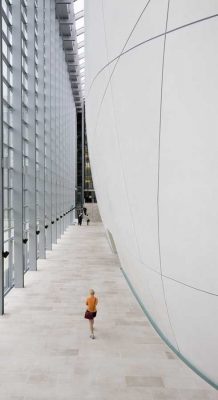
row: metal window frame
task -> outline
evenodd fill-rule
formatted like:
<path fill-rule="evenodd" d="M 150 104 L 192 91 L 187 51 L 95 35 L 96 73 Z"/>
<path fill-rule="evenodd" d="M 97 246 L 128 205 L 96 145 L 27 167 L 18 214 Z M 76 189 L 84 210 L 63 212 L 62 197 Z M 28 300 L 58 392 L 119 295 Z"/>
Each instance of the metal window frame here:
<path fill-rule="evenodd" d="M 13 96 L 13 107 L 14 111 L 13 115 L 14 129 L 14 183 L 14 254 L 15 266 L 14 264 L 15 272 L 15 287 L 20 288 L 24 287 L 23 249 L 22 241 L 23 237 L 23 172 L 22 148 L 23 144 L 22 135 L 22 99 L 21 95 L 22 91 L 22 66 L 21 43 L 21 0 L 17 0 L 13 5 L 12 10 L 12 18 L 13 22 L 12 29 L 12 33 L 13 43 L 17 43 L 13 48 L 13 71 L 14 75 Z"/>
<path fill-rule="evenodd" d="M 33 271 L 37 270 L 37 250 L 36 227 L 36 141 L 35 118 L 35 103 L 36 105 L 35 96 L 35 61 L 34 57 L 35 53 L 34 45 L 35 41 L 35 11 L 34 2 L 28 2 L 28 27 L 27 25 L 28 33 L 28 59 L 29 69 L 28 73 L 29 79 L 28 85 L 29 85 L 28 89 L 29 95 L 28 99 L 29 107 L 29 163 L 28 174 L 29 204 L 30 215 L 29 216 L 29 269 Z"/>
<path fill-rule="evenodd" d="M 39 210 L 39 232 L 40 230 L 39 239 L 39 258 L 46 259 L 45 242 L 45 138 L 44 109 L 45 105 L 44 92 L 44 41 L 45 34 L 44 29 L 44 0 L 38 0 L 38 72 L 39 76 L 38 83 L 38 121 L 39 143 L 39 178 L 38 182 Z"/>
<path fill-rule="evenodd" d="M 3 95 L 2 90 L 3 92 L 2 79 L 3 76 L 2 71 L 2 11 L 0 14 L 0 77 L 1 81 L 0 86 L 0 158 L 1 162 L 0 183 L 1 192 L 0 199 L 0 214 L 1 212 L 0 221 L 0 251 L 1 255 L 0 262 L 0 315 L 4 315 L 4 260 L 2 254 L 3 256 L 4 242 L 4 228 L 3 223 L 4 205 L 3 184 L 4 186 L 3 177 L 3 167 L 2 163 L 3 157 L 3 100 Z"/>
<path fill-rule="evenodd" d="M 57 244 L 57 223 L 56 219 L 57 213 L 57 195 L 56 172 L 56 63 L 55 40 L 55 19 L 56 21 L 55 12 L 55 4 L 54 0 L 51 0 L 51 6 L 50 10 L 51 20 L 50 30 L 51 40 L 51 51 L 50 55 L 51 59 L 51 64 L 53 67 L 51 71 L 51 163 L 52 197 L 52 244 Z"/>
<path fill-rule="evenodd" d="M 46 240 L 46 250 L 52 250 L 52 227 L 51 223 L 52 219 L 52 153 L 51 155 L 52 150 L 51 147 L 52 143 L 51 120 L 51 60 L 51 0 L 46 0 L 45 3 L 45 137 L 46 153 L 45 157 L 46 161 L 45 176 L 45 212 Z"/>

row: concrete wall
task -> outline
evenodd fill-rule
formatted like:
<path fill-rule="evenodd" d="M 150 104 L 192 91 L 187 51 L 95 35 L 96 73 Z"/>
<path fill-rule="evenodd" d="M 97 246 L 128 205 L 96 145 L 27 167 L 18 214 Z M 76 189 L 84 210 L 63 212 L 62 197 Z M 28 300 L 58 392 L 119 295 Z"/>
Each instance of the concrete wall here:
<path fill-rule="evenodd" d="M 195 367 L 211 380 L 218 383 L 218 203 L 218 19 L 218 0 L 170 0 L 133 1 L 127 0 L 85 0 L 86 47 L 86 111 L 88 140 L 94 183 L 101 215 L 105 226 L 112 234 L 124 269 L 143 304 L 169 342 Z"/>

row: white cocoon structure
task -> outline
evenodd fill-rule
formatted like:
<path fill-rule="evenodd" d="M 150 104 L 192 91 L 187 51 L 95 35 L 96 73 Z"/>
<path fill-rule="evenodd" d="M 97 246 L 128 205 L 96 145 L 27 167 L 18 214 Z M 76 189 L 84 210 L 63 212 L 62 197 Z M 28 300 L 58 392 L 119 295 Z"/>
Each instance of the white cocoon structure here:
<path fill-rule="evenodd" d="M 218 144 L 218 0 L 150 0 L 87 0 L 85 4 L 86 104 L 86 115 L 89 149 L 95 188 L 103 223 L 113 237 L 123 268 L 139 298 L 161 332 L 177 351 L 183 355 L 191 365 L 213 382 L 218 384 Z"/>

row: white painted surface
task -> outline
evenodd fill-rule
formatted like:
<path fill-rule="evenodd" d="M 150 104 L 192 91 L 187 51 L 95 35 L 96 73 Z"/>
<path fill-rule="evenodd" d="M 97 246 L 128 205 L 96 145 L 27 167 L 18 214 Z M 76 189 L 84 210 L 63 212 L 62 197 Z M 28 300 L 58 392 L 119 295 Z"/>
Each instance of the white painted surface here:
<path fill-rule="evenodd" d="M 153 45 L 148 47 L 140 46 L 132 52 L 128 53 L 121 58 L 111 81 L 112 87 L 116 128 L 116 134 L 118 138 L 120 155 L 128 198 L 133 222 L 138 244 L 138 251 L 140 260 L 148 267 L 160 272 L 158 244 L 157 215 L 156 199 L 157 195 L 158 151 L 159 126 L 161 70 L 163 47 L 163 38 L 159 38 Z M 139 96 L 139 86 L 142 96 L 142 101 L 132 101 Z M 134 79 L 128 78 L 135 75 Z"/>
<path fill-rule="evenodd" d="M 217 210 L 218 198 L 218 175 L 217 171 L 218 163 L 218 115 L 217 111 L 218 75 L 218 57 L 214 57 L 218 44 L 218 18 L 175 32 L 167 38 L 163 97 L 161 147 L 160 200 L 160 225 L 163 273 L 167 275 L 198 288 L 217 293 L 218 249 L 217 243 L 218 233 L 218 214 Z"/>
<path fill-rule="evenodd" d="M 129 49 L 136 46 L 144 41 L 148 41 L 157 36 L 164 34 L 166 25 L 166 20 L 168 4 L 168 0 L 151 0 L 148 5 L 146 9 L 136 26 L 130 38 L 129 39 L 125 49 Z"/>
<path fill-rule="evenodd" d="M 124 47 L 129 35 L 137 20 L 141 13 L 145 7 L 149 0 L 140 0 L 128 2 L 128 12 L 127 8 L 126 0 L 112 1 L 102 0 L 104 13 L 105 30 L 108 56 L 108 60 L 111 61 L 121 53 Z M 101 1 L 98 1 L 98 7 L 101 7 Z M 86 4 L 89 2 L 87 0 Z M 93 9 L 91 11 L 93 14 Z M 87 21 L 88 25 L 90 23 Z"/>
<path fill-rule="evenodd" d="M 88 59 L 92 59 L 92 64 L 91 62 L 89 69 L 85 71 L 88 76 L 89 85 L 86 84 L 86 89 L 89 90 L 92 82 L 96 76 L 99 71 L 107 64 L 107 53 L 105 41 L 104 29 L 104 25 L 101 5 L 98 0 L 93 0 L 86 3 L 86 11 L 89 15 L 89 19 L 90 23 L 86 24 L 85 47 L 85 56 Z M 94 43 L 95 52 L 93 52 L 93 48 L 87 45 L 87 37 L 90 42 Z M 95 9 L 95 13 L 93 14 L 91 9 Z M 99 28 L 97 29 L 93 29 L 93 25 Z M 102 33 L 99 35 L 100 31 Z"/>
<path fill-rule="evenodd" d="M 168 30 L 177 28 L 184 25 L 192 23 L 195 21 L 207 18 L 217 14 L 218 12 L 218 4 L 217 0 L 206 0 L 208 1 L 202 0 L 170 0 L 170 8 L 168 24 Z"/>
<path fill-rule="evenodd" d="M 217 298 L 201 291 L 195 290 L 165 278 L 164 283 L 169 311 L 172 325 L 175 330 L 181 353 L 193 363 L 199 370 L 204 371 L 212 380 L 217 381 L 218 361 L 216 344 L 217 340 L 218 310 L 218 303 Z"/>
<path fill-rule="evenodd" d="M 94 182 L 101 214 L 105 226 L 112 233 L 122 265 L 141 299 L 156 323 L 172 344 L 180 349 L 181 353 L 206 375 L 218 383 L 217 363 L 218 355 L 216 339 L 218 335 L 218 322 L 216 318 L 218 287 L 218 206 L 218 112 L 218 52 L 218 17 L 193 23 L 198 20 L 216 14 L 218 1 L 186 1 L 170 0 L 168 31 L 186 24 L 192 24 L 167 34 L 164 71 L 162 106 L 160 119 L 162 64 L 164 43 L 164 35 L 141 45 L 144 40 L 163 33 L 166 25 L 167 1 L 151 1 L 129 37 L 132 30 L 146 2 L 120 1 L 102 1 L 95 1 L 85 9 L 87 30 L 86 45 L 86 86 L 90 87 L 90 73 L 96 66 L 96 60 L 104 38 L 106 46 L 106 64 L 124 48 L 130 50 L 99 74 L 86 98 L 87 116 L 87 128 Z M 159 204 L 160 226 L 160 259 L 158 237 L 158 166 L 160 121 L 160 179 Z M 95 14 L 101 9 L 103 21 L 93 24 Z M 165 279 L 163 284 L 161 274 L 181 282 Z M 212 292 L 207 295 L 203 291 Z M 204 326 L 201 330 L 201 321 Z"/>

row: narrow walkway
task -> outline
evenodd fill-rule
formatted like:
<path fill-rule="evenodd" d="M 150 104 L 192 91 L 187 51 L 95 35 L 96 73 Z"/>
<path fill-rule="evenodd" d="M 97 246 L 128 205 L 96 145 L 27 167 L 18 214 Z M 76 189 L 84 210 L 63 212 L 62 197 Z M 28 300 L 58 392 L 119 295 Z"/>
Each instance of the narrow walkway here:
<path fill-rule="evenodd" d="M 129 289 L 120 271 L 118 259 L 111 253 L 101 223 L 87 227 L 72 226 L 49 254 L 47 260 L 40 260 L 38 272 L 27 272 L 25 289 L 13 289 L 6 298 L 6 315 L 0 318 L 0 400 L 158 400 L 162 399 L 173 400 L 218 400 L 218 393 L 197 376 L 179 360 L 172 353 L 153 330 Z M 91 287 L 95 288 L 100 300 L 96 329 L 96 340 L 89 339 L 88 324 L 83 317 L 85 308 L 84 301 L 87 291 Z"/>

